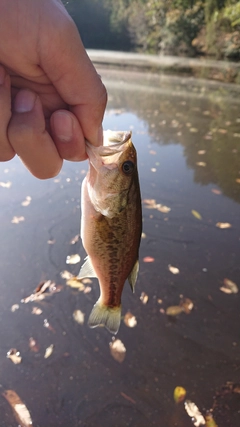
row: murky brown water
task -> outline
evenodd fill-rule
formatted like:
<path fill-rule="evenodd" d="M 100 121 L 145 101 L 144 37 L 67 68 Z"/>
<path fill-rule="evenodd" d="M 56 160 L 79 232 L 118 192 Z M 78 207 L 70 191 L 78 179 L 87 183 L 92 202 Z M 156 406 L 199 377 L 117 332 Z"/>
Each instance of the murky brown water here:
<path fill-rule="evenodd" d="M 104 125 L 106 129 L 132 129 L 134 142 L 138 151 L 142 199 L 155 199 L 156 203 L 172 208 L 167 214 L 143 205 L 144 231 L 140 252 L 140 275 L 133 296 L 128 285 L 124 289 L 122 305 L 124 316 L 128 310 L 137 318 L 137 326 L 129 329 L 123 322 L 117 336 L 126 346 L 126 357 L 122 363 L 115 362 L 108 347 L 113 337 L 104 329 L 89 329 L 86 322 L 81 326 L 73 320 L 73 310 L 80 309 L 86 316 L 86 321 L 99 292 L 97 281 L 92 282 L 92 291 L 86 294 L 67 287 L 59 273 L 65 269 L 78 274 L 79 265 L 66 265 L 65 261 L 68 254 L 79 253 L 83 259 L 85 254 L 80 241 L 71 246 L 70 241 L 79 231 L 80 203 L 80 185 L 88 167 L 87 163 L 66 163 L 56 180 L 38 181 L 28 173 L 17 158 L 8 163 L 0 164 L 0 182 L 11 182 L 11 188 L 0 187 L 0 326 L 0 382 L 3 391 L 9 389 L 15 390 L 27 406 L 31 414 L 34 427 L 76 427 L 130 426 L 189 427 L 194 425 L 185 411 L 183 404 L 176 405 L 173 399 L 173 391 L 176 386 L 186 387 L 188 399 L 194 402 L 203 413 L 214 406 L 214 417 L 218 427 L 237 426 L 240 422 L 240 397 L 231 383 L 223 389 L 227 382 L 240 383 L 240 308 L 239 294 L 226 294 L 220 290 L 225 277 L 240 285 L 240 104 L 239 89 L 200 81 L 100 70 L 109 91 L 109 103 Z M 24 304 L 19 301 L 33 292 L 39 282 L 49 279 L 64 286 L 61 291 L 39 302 Z M 0 395 L 0 427 L 14 427 L 18 424 L 8 403 Z M 181 296 L 192 300 L 194 307 L 190 314 L 181 313 L 178 317 L 167 316 L 164 311 L 170 306 L 179 304 Z M 12 346 L 21 352 L 23 362 L 16 366 L 5 356 Z M 29 337 L 35 338 L 40 350 L 35 353 L 29 350 Z M 49 344 L 54 344 L 53 354 L 47 359 L 43 357 Z M 232 224 L 228 230 L 215 227 L 218 222 Z M 32 313 L 33 306 L 40 307 L 44 313 L 38 316 Z M 148 304 L 143 304 L 140 298 L 142 291 L 148 295 Z M 176 276 L 169 271 L 169 264 L 181 270 Z M 28 195 L 32 198 L 28 207 L 20 205 Z M 11 222 L 14 216 L 25 218 L 17 224 Z M 51 324 L 52 330 L 44 328 L 44 318 Z M 19 303 L 19 309 L 12 313 L 11 306 Z M 154 258 L 154 262 L 144 263 L 144 257 Z M 201 215 L 201 220 L 192 214 L 193 209 Z"/>

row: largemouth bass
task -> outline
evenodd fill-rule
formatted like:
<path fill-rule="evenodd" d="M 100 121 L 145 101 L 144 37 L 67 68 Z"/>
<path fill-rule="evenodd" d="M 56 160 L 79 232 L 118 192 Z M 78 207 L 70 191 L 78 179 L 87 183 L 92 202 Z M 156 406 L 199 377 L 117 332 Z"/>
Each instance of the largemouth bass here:
<path fill-rule="evenodd" d="M 93 328 L 103 324 L 111 333 L 117 334 L 121 320 L 121 296 L 125 281 L 128 279 L 133 292 L 139 268 L 138 257 L 142 226 L 141 200 L 137 166 L 137 154 L 131 139 L 131 132 L 119 132 L 105 131 L 103 146 L 95 147 L 86 141 L 86 148 L 89 159 L 90 168 L 82 184 L 81 199 L 82 216 L 81 221 L 81 234 L 82 242 L 88 256 L 79 273 L 78 278 L 94 277 L 98 278 L 100 287 L 100 297 L 94 306 L 89 318 L 88 325 Z"/>

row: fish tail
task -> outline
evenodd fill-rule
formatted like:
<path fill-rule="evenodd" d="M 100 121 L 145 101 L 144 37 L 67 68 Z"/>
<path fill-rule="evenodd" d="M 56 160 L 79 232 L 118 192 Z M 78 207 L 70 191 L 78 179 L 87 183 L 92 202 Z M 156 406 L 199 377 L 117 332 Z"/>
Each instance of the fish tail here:
<path fill-rule="evenodd" d="M 93 308 L 91 313 L 89 317 L 88 324 L 91 328 L 94 328 L 101 325 L 104 325 L 111 333 L 116 334 L 118 332 L 121 320 L 121 305 L 114 307 L 110 307 L 103 304 L 98 301 L 97 301 Z"/>

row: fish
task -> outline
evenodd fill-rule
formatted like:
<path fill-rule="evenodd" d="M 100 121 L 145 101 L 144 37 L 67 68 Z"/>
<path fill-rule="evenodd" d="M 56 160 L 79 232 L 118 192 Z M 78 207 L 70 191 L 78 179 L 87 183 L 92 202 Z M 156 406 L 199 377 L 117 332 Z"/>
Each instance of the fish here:
<path fill-rule="evenodd" d="M 139 270 L 139 251 L 142 229 L 142 215 L 141 198 L 137 165 L 137 153 L 132 141 L 132 133 L 128 131 L 104 131 L 103 145 L 98 147 L 86 142 L 86 151 L 89 158 L 89 170 L 83 181 L 81 191 L 81 235 L 82 243 L 87 255 L 78 275 L 78 279 L 93 277 L 98 278 L 100 289 L 100 295 L 91 312 L 88 323 L 91 328 L 104 325 L 112 334 L 117 334 L 121 321 L 121 295 L 127 278 L 133 293 Z"/>

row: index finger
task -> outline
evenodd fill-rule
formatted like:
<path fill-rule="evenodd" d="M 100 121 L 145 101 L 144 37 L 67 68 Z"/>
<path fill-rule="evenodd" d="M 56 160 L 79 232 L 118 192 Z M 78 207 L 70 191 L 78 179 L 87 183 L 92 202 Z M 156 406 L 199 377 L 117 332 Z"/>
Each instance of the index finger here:
<path fill-rule="evenodd" d="M 60 2 L 57 9 L 54 14 L 49 14 L 47 19 L 51 19 L 51 23 L 45 22 L 48 27 L 48 31 L 42 31 L 42 36 L 40 40 L 40 54 L 41 66 L 48 76 L 65 102 L 70 106 L 70 111 L 74 113 L 78 119 L 82 130 L 83 136 L 90 142 L 95 145 L 101 144 L 102 135 L 101 126 L 107 101 L 107 91 L 88 56 L 83 45 L 76 27 L 74 23 Z M 54 24 L 53 40 L 49 44 L 49 28 Z M 54 23 L 52 21 L 54 15 Z"/>

